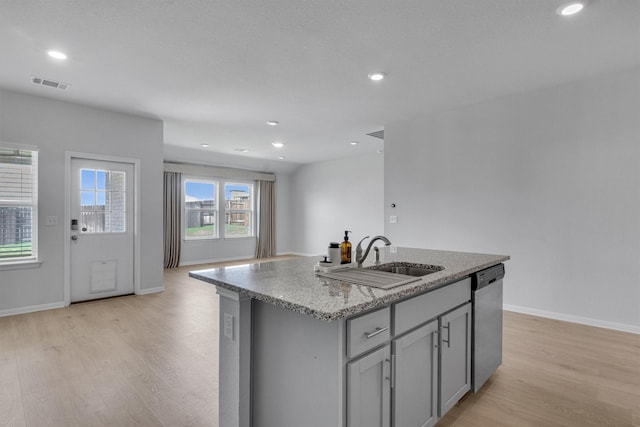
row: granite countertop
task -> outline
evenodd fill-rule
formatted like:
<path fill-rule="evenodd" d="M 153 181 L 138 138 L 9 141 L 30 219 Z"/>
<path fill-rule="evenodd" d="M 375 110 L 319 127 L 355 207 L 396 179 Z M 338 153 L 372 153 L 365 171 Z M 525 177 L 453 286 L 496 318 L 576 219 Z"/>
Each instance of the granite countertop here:
<path fill-rule="evenodd" d="M 437 288 L 475 272 L 507 260 L 510 256 L 396 247 L 397 253 L 391 253 L 389 247 L 381 247 L 380 252 L 381 263 L 397 261 L 410 262 L 444 266 L 444 270 L 425 276 L 419 281 L 386 290 L 331 279 L 314 274 L 314 266 L 322 257 L 304 257 L 285 260 L 193 271 L 188 274 L 192 277 L 241 294 L 253 298 L 326 321 L 342 319 L 403 298 Z M 374 254 L 372 252 L 363 266 L 373 265 Z"/>

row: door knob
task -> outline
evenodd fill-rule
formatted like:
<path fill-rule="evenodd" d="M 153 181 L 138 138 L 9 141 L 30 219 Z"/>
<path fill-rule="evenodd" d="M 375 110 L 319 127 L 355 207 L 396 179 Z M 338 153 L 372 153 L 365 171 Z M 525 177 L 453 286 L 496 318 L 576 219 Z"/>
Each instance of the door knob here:
<path fill-rule="evenodd" d="M 76 235 L 72 235 L 71 238 L 71 240 L 76 241 L 78 238 L 78 236 Z"/>

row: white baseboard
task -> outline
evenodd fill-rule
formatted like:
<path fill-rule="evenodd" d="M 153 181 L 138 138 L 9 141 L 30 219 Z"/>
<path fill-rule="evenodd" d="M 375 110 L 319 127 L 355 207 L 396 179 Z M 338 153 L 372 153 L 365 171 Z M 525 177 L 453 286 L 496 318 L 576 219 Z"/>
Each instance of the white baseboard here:
<path fill-rule="evenodd" d="M 147 288 L 139 290 L 136 294 L 137 295 L 144 295 L 154 293 L 164 292 L 165 290 L 164 286 L 160 286 L 162 287 Z"/>
<path fill-rule="evenodd" d="M 213 259 L 209 259 L 192 261 L 180 262 L 178 266 L 186 266 L 206 264 L 225 262 L 236 261 L 243 260 L 252 259 L 252 256 L 242 256 L 238 257 L 225 258 Z"/>
<path fill-rule="evenodd" d="M 250 257 L 244 256 L 239 257 L 223 258 L 202 260 L 181 262 L 180 261 L 179 266 L 186 266 L 206 264 L 237 261 L 243 260 L 254 259 L 253 257 L 249 256 Z M 316 254 L 305 254 L 293 252 L 286 252 L 284 253 L 277 253 L 276 256 L 283 255 L 311 256 L 320 256 Z"/>
<path fill-rule="evenodd" d="M 640 334 L 640 327 L 626 324 L 605 321 L 566 314 L 547 311 L 527 307 L 504 304 L 504 310 L 547 318 L 592 326 L 636 334 Z"/>
<path fill-rule="evenodd" d="M 57 302 L 53 303 L 22 307 L 14 308 L 10 309 L 0 310 L 0 317 L 15 315 L 47 310 L 53 309 L 64 308 L 65 306 L 64 302 Z"/>
<path fill-rule="evenodd" d="M 288 254 L 293 255 L 308 257 L 321 257 L 324 256 L 316 253 L 307 253 L 295 252 L 291 252 Z"/>

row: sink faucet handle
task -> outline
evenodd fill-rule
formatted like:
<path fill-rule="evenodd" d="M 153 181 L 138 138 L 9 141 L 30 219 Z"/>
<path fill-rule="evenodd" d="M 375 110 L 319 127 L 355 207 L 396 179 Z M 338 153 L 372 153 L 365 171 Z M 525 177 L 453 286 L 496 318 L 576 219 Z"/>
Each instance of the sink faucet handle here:
<path fill-rule="evenodd" d="M 374 246 L 373 248 L 375 253 L 375 263 L 377 266 L 380 262 L 379 246 L 378 248 L 378 246 Z"/>

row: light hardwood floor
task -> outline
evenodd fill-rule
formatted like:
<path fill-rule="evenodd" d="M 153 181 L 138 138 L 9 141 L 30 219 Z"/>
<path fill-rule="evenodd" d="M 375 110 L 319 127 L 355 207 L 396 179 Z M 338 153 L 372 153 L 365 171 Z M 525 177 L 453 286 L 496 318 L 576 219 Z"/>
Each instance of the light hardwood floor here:
<path fill-rule="evenodd" d="M 504 313 L 504 337 L 503 364 L 477 394 L 469 394 L 438 423 L 438 427 L 547 427 L 598 427 L 613 426 L 617 427 L 640 426 L 640 335 L 615 331 L 509 312 Z"/>
<path fill-rule="evenodd" d="M 187 272 L 204 266 L 193 266 L 164 271 L 166 292 L 142 296 L 131 296 L 78 304 L 62 309 L 0 318 L 0 426 L 58 427 L 113 426 L 217 426 L 217 297 L 213 286 L 188 278 Z M 506 312 L 504 363 L 478 394 L 469 394 L 437 424 L 444 427 L 640 426 L 640 336 Z"/>

